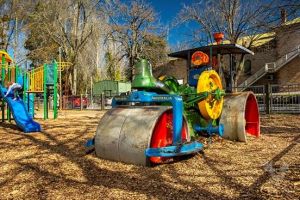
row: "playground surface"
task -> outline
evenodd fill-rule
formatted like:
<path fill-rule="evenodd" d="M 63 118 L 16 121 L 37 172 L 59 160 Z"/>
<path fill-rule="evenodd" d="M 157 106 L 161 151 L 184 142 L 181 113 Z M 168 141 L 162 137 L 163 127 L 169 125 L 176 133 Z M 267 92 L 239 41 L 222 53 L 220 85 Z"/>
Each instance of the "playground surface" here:
<path fill-rule="evenodd" d="M 99 120 L 105 111 L 83 111 L 60 111 L 58 120 L 47 120 L 37 119 L 43 128 L 43 133 L 25 134 L 17 129 L 15 124 L 3 123 L 0 127 L 0 199 L 247 199 L 251 198 L 258 199 L 298 199 L 300 192 L 300 115 L 278 115 L 262 116 L 261 120 L 262 124 L 261 129 L 262 134 L 260 138 L 250 138 L 248 143 L 232 142 L 215 138 L 213 143 L 206 149 L 204 154 L 198 154 L 187 159 L 172 163 L 149 168 L 108 161 L 98 158 L 92 154 L 86 155 L 84 145 L 86 140 L 94 136 Z M 39 112 L 37 117 L 41 116 Z"/>

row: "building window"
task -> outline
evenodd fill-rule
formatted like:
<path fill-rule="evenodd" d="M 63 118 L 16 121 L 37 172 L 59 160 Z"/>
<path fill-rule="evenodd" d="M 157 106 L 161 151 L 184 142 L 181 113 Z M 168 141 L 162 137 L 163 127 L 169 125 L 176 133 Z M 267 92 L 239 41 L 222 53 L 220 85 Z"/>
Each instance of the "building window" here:
<path fill-rule="evenodd" d="M 245 61 L 244 66 L 244 74 L 249 75 L 251 74 L 251 59 L 250 61 L 249 59 Z"/>

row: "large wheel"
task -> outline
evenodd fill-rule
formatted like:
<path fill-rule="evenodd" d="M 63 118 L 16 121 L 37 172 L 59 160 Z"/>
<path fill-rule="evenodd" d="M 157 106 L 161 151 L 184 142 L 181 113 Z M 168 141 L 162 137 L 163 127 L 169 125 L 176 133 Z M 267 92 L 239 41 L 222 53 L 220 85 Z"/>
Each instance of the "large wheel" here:
<path fill-rule="evenodd" d="M 99 122 L 95 138 L 95 150 L 97 156 L 108 160 L 119 161 L 132 164 L 147 165 L 151 162 L 156 163 L 161 163 L 166 161 L 166 158 L 156 157 L 147 158 L 145 155 L 145 150 L 150 147 L 164 147 L 172 144 L 172 109 L 168 106 L 125 106 L 123 107 L 113 108 L 106 113 Z M 182 135 L 184 139 L 189 140 L 186 122 L 184 119 L 184 125 Z"/>
<path fill-rule="evenodd" d="M 212 92 L 218 89 L 222 90 L 222 85 L 221 80 L 218 74 L 213 70 L 209 70 L 211 71 L 206 71 L 202 72 L 198 80 L 197 89 L 197 93 L 204 92 Z M 198 105 L 200 111 L 202 115 L 205 119 L 218 119 L 222 112 L 223 102 L 223 97 L 220 98 L 222 99 L 216 100 L 218 99 L 214 99 L 212 95 L 209 95 L 207 99 L 204 100 L 199 102 Z"/>
<path fill-rule="evenodd" d="M 256 98 L 253 92 L 243 92 L 241 93 L 236 93 L 230 94 L 225 96 L 224 102 L 224 106 L 222 115 L 220 119 L 220 123 L 224 124 L 224 133 L 223 137 L 230 140 L 234 140 L 243 142 L 247 142 L 247 135 L 251 135 L 254 136 L 259 137 L 260 133 L 260 125 L 259 110 Z"/>
<path fill-rule="evenodd" d="M 172 136 L 173 126 L 172 122 L 173 118 L 172 110 L 168 110 L 163 113 L 158 120 L 155 127 L 153 131 L 150 147 L 152 148 L 156 148 L 168 146 L 172 145 L 173 138 Z M 185 142 L 189 140 L 188 133 L 187 125 L 184 119 L 183 123 L 181 135 L 182 135 L 182 142 Z M 150 161 L 153 163 L 157 163 L 155 164 L 162 163 L 167 161 L 171 158 L 161 157 L 150 157 Z"/>

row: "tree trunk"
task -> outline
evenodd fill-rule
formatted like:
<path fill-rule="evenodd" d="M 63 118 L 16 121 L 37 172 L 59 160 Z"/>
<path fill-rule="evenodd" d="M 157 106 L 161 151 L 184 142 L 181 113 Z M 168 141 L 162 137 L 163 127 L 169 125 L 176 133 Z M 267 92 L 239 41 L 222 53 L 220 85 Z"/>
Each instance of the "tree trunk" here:
<path fill-rule="evenodd" d="M 127 74 L 127 76 L 129 81 L 133 81 L 134 67 L 134 59 L 135 58 L 131 57 L 129 59 L 129 68 Z"/>
<path fill-rule="evenodd" d="M 73 86 L 72 91 L 72 95 L 76 95 L 77 93 L 77 69 L 75 64 L 73 71 L 73 84 L 72 82 Z"/>
<path fill-rule="evenodd" d="M 238 90 L 238 81 L 241 75 L 244 70 L 244 64 L 245 58 L 245 54 L 242 54 L 241 58 L 240 59 L 238 68 L 236 70 L 236 74 L 233 79 L 233 84 L 234 92 L 237 92 Z"/>

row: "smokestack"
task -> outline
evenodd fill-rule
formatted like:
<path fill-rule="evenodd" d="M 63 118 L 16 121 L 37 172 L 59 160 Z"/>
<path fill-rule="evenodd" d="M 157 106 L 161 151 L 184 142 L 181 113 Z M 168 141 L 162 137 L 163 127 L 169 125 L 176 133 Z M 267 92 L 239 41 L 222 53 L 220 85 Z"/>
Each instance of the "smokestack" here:
<path fill-rule="evenodd" d="M 283 7 L 280 12 L 281 14 L 281 24 L 282 24 L 286 23 L 287 19 L 287 14 L 285 9 Z"/>

